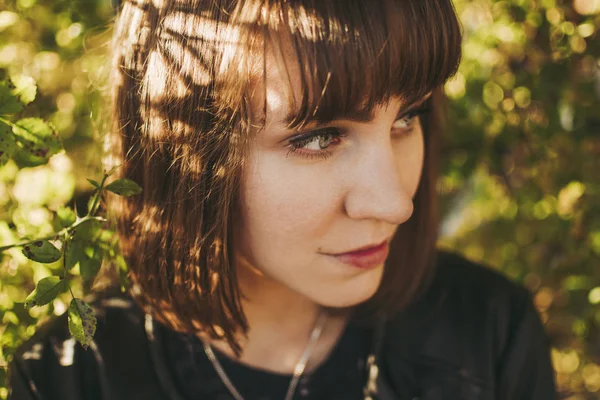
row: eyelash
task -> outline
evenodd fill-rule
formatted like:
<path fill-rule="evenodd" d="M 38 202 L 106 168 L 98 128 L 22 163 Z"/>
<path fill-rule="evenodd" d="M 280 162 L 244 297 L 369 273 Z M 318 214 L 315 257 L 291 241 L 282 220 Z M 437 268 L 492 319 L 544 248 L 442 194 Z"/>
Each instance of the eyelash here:
<path fill-rule="evenodd" d="M 313 131 L 301 137 L 294 139 L 289 142 L 289 148 L 286 157 L 290 154 L 295 154 L 308 159 L 326 159 L 333 154 L 333 150 L 324 150 L 316 152 L 315 151 L 307 153 L 300 151 L 301 148 L 312 142 L 316 139 L 329 135 L 333 136 L 332 141 L 327 148 L 328 149 L 333 144 L 338 144 L 343 138 L 347 137 L 347 132 L 338 128 L 331 127 Z M 408 136 L 413 132 L 415 119 L 431 110 L 426 107 L 421 107 L 416 109 L 409 111 L 395 120 L 394 123 L 408 117 L 408 126 L 405 131 L 401 136 Z"/>

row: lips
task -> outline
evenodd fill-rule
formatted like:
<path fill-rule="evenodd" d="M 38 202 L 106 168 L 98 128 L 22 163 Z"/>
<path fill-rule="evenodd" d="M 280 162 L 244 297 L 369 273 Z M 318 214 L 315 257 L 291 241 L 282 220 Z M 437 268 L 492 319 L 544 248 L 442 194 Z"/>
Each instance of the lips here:
<path fill-rule="evenodd" d="M 384 263 L 389 251 L 389 245 L 388 241 L 384 241 L 383 243 L 375 247 L 371 247 L 366 249 L 334 255 L 336 259 L 346 264 L 356 267 L 365 269 L 369 268 L 373 268 Z"/>
<path fill-rule="evenodd" d="M 349 252 L 336 254 L 336 255 L 351 254 L 359 253 L 372 250 L 375 249 L 381 248 L 387 241 L 388 240 L 381 242 L 379 243 L 381 244 L 369 246 L 365 246 L 361 247 Z"/>

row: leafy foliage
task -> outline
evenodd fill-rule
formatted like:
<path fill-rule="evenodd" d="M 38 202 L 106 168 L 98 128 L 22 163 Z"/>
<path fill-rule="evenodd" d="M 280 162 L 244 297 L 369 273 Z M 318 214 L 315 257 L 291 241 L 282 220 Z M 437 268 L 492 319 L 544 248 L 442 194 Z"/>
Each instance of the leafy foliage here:
<path fill-rule="evenodd" d="M 103 97 L 101 82 L 105 71 L 105 45 L 110 34 L 102 28 L 114 14 L 109 1 L 97 0 L 85 2 L 57 2 L 53 0 L 0 0 L 0 244 L 2 248 L 0 264 L 0 400 L 7 395 L 5 384 L 7 363 L 20 343 L 34 333 L 35 326 L 55 314 L 69 313 L 69 330 L 80 343 L 87 345 L 95 331 L 95 318 L 82 299 L 92 284 L 102 260 L 114 258 L 124 284 L 127 267 L 104 220 L 96 214 L 102 211 L 101 198 L 110 174 L 102 174 L 100 166 L 101 143 L 99 139 L 106 120 L 100 115 L 98 105 Z M 96 197 L 94 214 L 86 210 L 89 199 Z M 70 250 L 71 268 L 65 270 L 65 252 Z M 95 187 L 91 187 L 85 178 L 100 176 Z M 88 228 L 96 222 L 96 237 Z"/>
<path fill-rule="evenodd" d="M 24 255 L 31 260 L 42 263 L 51 263 L 57 261 L 61 258 L 62 254 L 53 244 L 46 240 L 38 240 L 34 242 L 24 245 L 22 250 Z"/>
<path fill-rule="evenodd" d="M 88 289 L 100 270 L 103 260 L 109 256 L 114 258 L 118 252 L 114 242 L 105 239 L 113 236 L 102 227 L 103 219 L 95 215 L 98 210 L 99 201 L 104 190 L 109 190 L 123 196 L 129 196 L 141 193 L 141 188 L 133 181 L 124 179 L 116 180 L 107 185 L 106 180 L 113 172 L 105 172 L 101 183 L 88 179 L 95 189 L 87 215 L 80 218 L 74 210 L 62 205 L 56 211 L 57 226 L 59 230 L 46 237 L 11 244 L 0 247 L 0 251 L 5 251 L 15 248 L 21 248 L 24 256 L 35 263 L 50 264 L 63 260 L 62 276 L 53 275 L 44 277 L 38 281 L 35 288 L 25 299 L 23 305 L 25 309 L 47 305 L 55 300 L 68 288 L 72 297 L 68 310 L 68 321 L 69 329 L 74 338 L 85 348 L 89 347 L 96 328 L 96 318 L 92 309 L 84 300 L 75 296 L 69 284 L 75 278 L 68 272 L 78 265 L 84 288 Z M 3 146 L 0 150 L 5 154 L 5 165 L 12 161 L 17 168 L 37 167 L 47 164 L 51 157 L 63 151 L 62 142 L 52 125 L 39 118 L 23 118 L 14 123 L 10 120 L 10 116 L 0 114 L 0 123 L 7 127 L 12 127 L 12 132 L 3 129 Z M 34 80 L 27 77 L 19 77 L 0 83 L 0 87 L 7 88 L 2 98 L 9 107 L 2 108 L 7 112 L 23 111 L 23 107 L 33 101 L 36 93 Z M 58 242 L 60 249 L 52 242 Z"/>
<path fill-rule="evenodd" d="M 445 87 L 450 100 L 449 131 L 443 151 L 445 157 L 439 191 L 443 198 L 444 221 L 440 246 L 458 250 L 470 258 L 493 266 L 525 285 L 535 294 L 535 303 L 553 343 L 553 359 L 560 391 L 573 394 L 572 399 L 600 399 L 600 273 L 599 266 L 600 210 L 600 135 L 600 43 L 597 32 L 600 25 L 600 4 L 595 1 L 534 0 L 486 1 L 456 1 L 466 37 L 463 58 L 458 75 Z"/>
<path fill-rule="evenodd" d="M 134 182 L 128 179 L 120 179 L 110 183 L 110 184 L 106 186 L 106 189 L 119 195 L 124 196 L 129 196 L 141 193 L 141 188 Z"/>
<path fill-rule="evenodd" d="M 34 306 L 39 306 L 47 304 L 54 300 L 65 287 L 64 281 L 59 276 L 50 276 L 42 279 L 38 282 L 36 288 L 25 300 L 25 307 L 30 308 Z"/>
<path fill-rule="evenodd" d="M 11 244 L 0 247 L 0 252 L 20 247 L 24 256 L 35 263 L 50 264 L 63 260 L 62 276 L 53 275 L 44 277 L 38 281 L 35 288 L 26 298 L 23 304 L 25 309 L 46 305 L 54 301 L 68 287 L 72 297 L 68 311 L 68 319 L 69 329 L 74 338 L 85 348 L 89 347 L 96 328 L 96 318 L 92 309 L 85 301 L 75 296 L 70 286 L 70 282 L 74 277 L 68 272 L 78 265 L 84 288 L 88 289 L 100 270 L 103 260 L 110 254 L 113 258 L 117 252 L 115 243 L 105 240 L 113 236 L 102 228 L 103 219 L 95 215 L 98 210 L 99 201 L 104 190 L 109 190 L 123 196 L 129 196 L 141 193 L 141 188 L 133 181 L 124 179 L 116 180 L 107 185 L 106 181 L 113 171 L 105 172 L 101 182 L 92 181 L 95 189 L 88 212 L 83 218 L 79 218 L 74 210 L 62 205 L 55 211 L 59 230 L 46 237 Z M 12 133 L 4 129 L 4 142 L 8 144 L 1 148 L 6 155 L 5 162 L 13 161 L 17 168 L 37 167 L 47 164 L 52 156 L 63 151 L 62 142 L 52 125 L 39 118 L 23 118 L 14 123 L 10 119 L 9 115 L 0 115 L 0 123 L 12 128 Z M 27 77 L 19 77 L 0 83 L 6 89 L 3 99 L 9 106 L 2 109 L 12 112 L 23 111 L 22 107 L 33 101 L 35 96 L 35 81 Z M 59 248 L 53 242 L 61 244 Z M 19 102 L 19 107 L 15 106 Z"/>
<path fill-rule="evenodd" d="M 593 0 L 454 0 L 465 31 L 464 56 L 458 75 L 445 86 L 451 101 L 439 192 L 443 201 L 440 246 L 457 250 L 470 258 L 491 265 L 528 287 L 535 295 L 535 302 L 553 342 L 553 358 L 560 390 L 572 393 L 571 400 L 600 398 L 600 250 L 600 106 L 600 43 L 597 32 L 600 25 L 600 2 Z M 70 333 L 86 347 L 95 331 L 96 321 L 88 305 L 82 300 L 106 258 L 112 259 L 124 281 L 127 268 L 110 231 L 100 216 L 102 194 L 106 189 L 122 195 L 136 195 L 140 189 L 126 181 L 106 183 L 111 171 L 100 171 L 101 134 L 104 130 L 101 103 L 106 71 L 106 54 L 113 11 L 108 0 L 69 2 L 46 0 L 0 0 L 0 55 L 0 245 L 3 251 L 0 263 L 0 399 L 6 397 L 4 368 L 17 346 L 34 332 L 35 326 L 53 314 L 68 312 Z"/>
<path fill-rule="evenodd" d="M 87 349 L 90 344 L 96 329 L 97 320 L 91 307 L 81 299 L 73 298 L 68 309 L 68 317 L 69 331 L 77 341 L 81 343 L 83 347 Z"/>

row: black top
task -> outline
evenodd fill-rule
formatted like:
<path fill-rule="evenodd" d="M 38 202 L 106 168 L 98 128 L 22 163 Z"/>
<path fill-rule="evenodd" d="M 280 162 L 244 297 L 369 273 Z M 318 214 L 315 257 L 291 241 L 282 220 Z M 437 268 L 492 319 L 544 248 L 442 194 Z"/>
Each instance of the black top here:
<path fill-rule="evenodd" d="M 377 363 L 379 372 L 377 382 L 380 400 L 552 400 L 557 398 L 554 375 L 550 359 L 550 344 L 528 291 L 496 272 L 454 254 L 440 252 L 435 277 L 426 295 L 380 327 L 384 335 Z M 91 347 L 86 352 L 69 336 L 66 313 L 41 327 L 34 336 L 20 347 L 9 367 L 9 399 L 14 400 L 218 400 L 221 394 L 226 394 L 199 350 L 198 343 L 187 349 L 183 347 L 183 337 L 157 325 L 125 296 L 96 299 L 93 303 L 98 319 L 98 326 Z M 351 399 L 363 384 L 357 364 L 364 357 L 368 335 L 349 329 L 308 383 L 309 397 L 320 400 Z M 280 400 L 289 381 L 283 377 L 231 363 L 224 356 L 220 359 L 242 393 L 249 393 L 257 382 L 264 379 L 265 395 L 276 395 Z M 215 392 L 216 398 L 202 391 Z M 248 394 L 247 400 L 257 399 Z"/>
<path fill-rule="evenodd" d="M 294 399 L 309 400 L 327 399 L 332 400 L 362 400 L 362 384 L 366 379 L 365 363 L 370 343 L 370 333 L 368 329 L 349 323 L 337 343 L 331 351 L 325 361 L 309 374 L 304 374 L 296 389 Z M 200 340 L 193 335 L 183 335 L 172 331 L 156 322 L 155 326 L 162 331 L 162 339 L 169 371 L 183 397 L 187 400 L 204 399 L 229 400 L 233 398 L 223 383 L 206 355 Z M 238 391 L 245 399 L 268 400 L 284 400 L 292 374 L 278 374 L 237 362 L 213 348 L 214 353 L 228 376 Z M 347 385 L 339 386 L 335 382 L 347 382 Z"/>

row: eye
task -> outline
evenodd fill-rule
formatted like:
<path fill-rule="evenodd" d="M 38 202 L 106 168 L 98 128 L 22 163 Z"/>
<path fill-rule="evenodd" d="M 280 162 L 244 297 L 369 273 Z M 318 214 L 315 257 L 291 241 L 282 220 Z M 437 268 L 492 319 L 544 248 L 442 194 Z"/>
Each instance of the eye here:
<path fill-rule="evenodd" d="M 411 110 L 404 114 L 399 117 L 392 125 L 392 129 L 397 129 L 402 130 L 411 129 L 414 125 L 418 117 L 428 112 L 430 108 L 422 107 L 412 110 Z"/>
<path fill-rule="evenodd" d="M 332 153 L 331 147 L 339 144 L 342 138 L 347 136 L 347 134 L 338 128 L 326 128 L 311 132 L 289 141 L 288 150 L 287 155 L 294 153 L 310 159 L 315 158 L 328 158 Z"/>
<path fill-rule="evenodd" d="M 392 126 L 393 129 L 405 129 L 411 126 L 415 117 L 403 116 L 403 117 L 395 121 Z"/>

